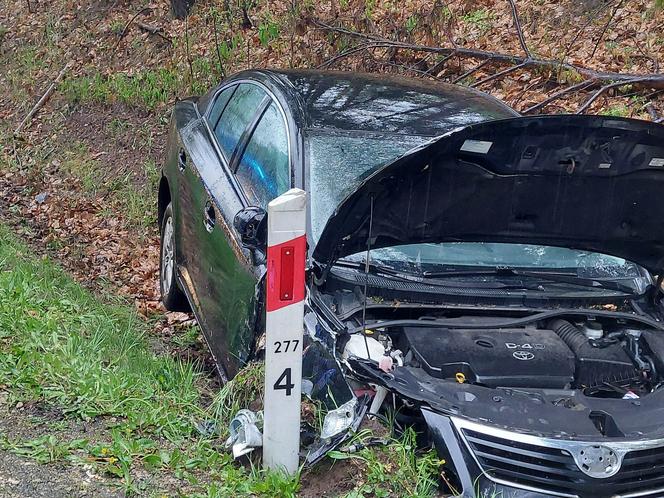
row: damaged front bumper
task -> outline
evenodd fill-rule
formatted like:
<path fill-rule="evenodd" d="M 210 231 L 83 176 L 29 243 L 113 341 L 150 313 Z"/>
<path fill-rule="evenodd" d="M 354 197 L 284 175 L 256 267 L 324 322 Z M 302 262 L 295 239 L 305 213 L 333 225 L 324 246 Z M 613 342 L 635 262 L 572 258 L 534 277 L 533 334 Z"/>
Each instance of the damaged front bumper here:
<path fill-rule="evenodd" d="M 460 405 L 474 404 L 486 410 L 487 403 L 473 403 L 474 393 L 459 389 L 452 391 L 438 383 L 431 383 L 424 379 L 415 378 L 407 368 L 391 374 L 383 372 L 370 362 L 353 358 L 350 363 L 354 373 L 368 382 L 380 383 L 393 392 L 419 406 L 427 427 L 430 438 L 454 479 L 453 487 L 456 496 L 470 498 L 507 496 L 517 498 L 551 497 L 606 498 L 661 498 L 664 494 L 664 436 L 645 439 L 609 438 L 602 440 L 583 437 L 543 437 L 522 431 L 499 428 L 478 414 L 468 418 L 467 409 L 462 410 Z M 500 418 L 500 414 L 513 419 L 520 414 L 520 420 L 524 423 L 562 426 L 555 409 L 547 411 L 548 420 L 518 400 L 511 400 L 512 407 L 503 399 L 492 399 L 497 408 L 491 412 L 491 419 Z M 536 422 L 531 419 L 540 416 Z"/>
<path fill-rule="evenodd" d="M 373 397 L 381 389 L 386 390 L 416 414 L 421 414 L 417 428 L 445 461 L 444 478 L 454 495 L 465 498 L 493 497 L 538 498 L 555 496 L 585 498 L 660 498 L 664 496 L 664 432 L 661 428 L 664 392 L 625 404 L 625 408 L 612 410 L 623 432 L 630 436 L 596 438 L 597 430 L 588 414 L 602 411 L 608 400 L 587 400 L 583 411 L 554 406 L 535 395 L 518 389 L 496 391 L 466 384 L 443 382 L 407 367 L 399 367 L 392 371 L 382 370 L 377 361 L 352 356 L 341 359 L 336 356 L 336 337 L 320 326 L 312 313 L 305 317 L 305 347 L 303 359 L 303 384 L 307 395 L 321 403 L 330 418 L 322 424 L 328 428 L 327 433 L 308 446 L 303 455 L 308 465 L 318 462 L 329 451 L 339 447 L 356 431 L 367 414 Z M 637 405 L 641 415 L 635 418 L 633 410 Z"/>

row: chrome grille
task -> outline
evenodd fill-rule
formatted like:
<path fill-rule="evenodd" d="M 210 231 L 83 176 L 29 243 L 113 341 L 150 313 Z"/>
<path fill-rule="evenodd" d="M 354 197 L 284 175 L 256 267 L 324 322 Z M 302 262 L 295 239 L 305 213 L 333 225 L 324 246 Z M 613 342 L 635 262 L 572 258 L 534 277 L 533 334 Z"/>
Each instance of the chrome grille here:
<path fill-rule="evenodd" d="M 619 443 L 624 454 L 620 471 L 613 477 L 600 479 L 589 477 L 578 468 L 572 455 L 564 446 L 589 444 L 582 442 L 549 440 L 532 437 L 523 438 L 515 432 L 510 438 L 506 431 L 476 430 L 480 424 L 455 423 L 467 446 L 486 477 L 497 483 L 538 491 L 556 496 L 573 497 L 635 497 L 664 498 L 664 441 L 651 442 L 662 446 L 644 449 L 626 450 L 626 442 Z M 643 446 L 641 442 L 634 442 L 635 447 Z M 533 443 L 539 439 L 541 444 Z"/>

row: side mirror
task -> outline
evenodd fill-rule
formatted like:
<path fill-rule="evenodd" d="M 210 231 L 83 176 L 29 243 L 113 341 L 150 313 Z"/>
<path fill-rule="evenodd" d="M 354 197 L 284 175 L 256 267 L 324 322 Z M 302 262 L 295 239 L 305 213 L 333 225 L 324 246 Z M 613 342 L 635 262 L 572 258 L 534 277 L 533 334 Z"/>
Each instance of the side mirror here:
<path fill-rule="evenodd" d="M 267 213 L 263 208 L 255 206 L 250 206 L 241 210 L 235 215 L 234 222 L 234 227 L 240 236 L 242 245 L 247 249 L 255 249 L 265 251 L 267 244 Z"/>

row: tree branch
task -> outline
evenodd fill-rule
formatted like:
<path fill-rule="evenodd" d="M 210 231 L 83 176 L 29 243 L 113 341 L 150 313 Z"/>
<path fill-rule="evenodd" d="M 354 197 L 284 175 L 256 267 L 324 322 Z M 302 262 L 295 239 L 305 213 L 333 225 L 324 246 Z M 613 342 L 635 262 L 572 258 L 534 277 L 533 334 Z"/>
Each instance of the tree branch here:
<path fill-rule="evenodd" d="M 595 84 L 595 81 L 584 81 L 577 84 L 563 89 L 553 94 L 543 101 L 524 110 L 521 114 L 528 114 L 536 111 L 543 108 L 552 102 L 577 91 L 586 89 Z"/>
<path fill-rule="evenodd" d="M 630 84 L 640 83 L 644 78 L 638 78 L 638 77 L 628 81 L 619 81 L 605 85 L 599 89 L 589 98 L 586 101 L 578 110 L 575 114 L 580 114 L 584 112 L 602 95 L 612 88 L 616 88 Z"/>
<path fill-rule="evenodd" d="M 517 8 L 514 0 L 508 0 L 511 6 L 512 14 L 513 19 L 519 40 L 519 41 L 527 59 L 531 59 L 532 57 L 530 52 L 527 46 L 518 14 Z"/>
<path fill-rule="evenodd" d="M 446 55 L 453 55 L 462 58 L 491 59 L 493 63 L 507 63 L 516 67 L 510 68 L 506 72 L 511 72 L 517 69 L 528 68 L 539 68 L 553 70 L 561 68 L 578 74 L 585 79 L 601 82 L 619 82 L 657 89 L 664 89 L 664 74 L 655 73 L 643 74 L 621 73 L 599 71 L 569 63 L 562 63 L 558 60 L 533 58 L 502 53 L 458 47 L 440 47 L 414 44 L 391 40 L 379 36 L 360 33 L 344 28 L 332 26 L 317 20 L 312 20 L 312 24 L 323 30 L 342 34 L 369 42 L 387 44 L 385 46 L 423 52 L 431 52 Z M 497 77 L 507 74 L 502 72 Z"/>
<path fill-rule="evenodd" d="M 620 1 L 611 14 L 604 26 L 590 56 L 591 60 L 593 58 L 601 41 L 603 38 L 610 24 L 614 18 L 617 12 L 623 4 L 624 0 L 620 0 Z"/>
<path fill-rule="evenodd" d="M 491 62 L 491 59 L 485 59 L 485 60 L 481 62 L 477 65 L 472 68 L 453 80 L 452 83 L 457 83 L 464 80 L 466 78 L 486 65 Z"/>
<path fill-rule="evenodd" d="M 474 87 L 474 88 L 486 83 L 502 77 L 525 67 L 528 65 L 528 61 L 525 61 L 520 64 L 518 64 L 498 72 L 475 83 L 470 86 Z"/>
<path fill-rule="evenodd" d="M 21 131 L 30 124 L 31 120 L 37 112 L 48 100 L 59 83 L 74 63 L 70 60 L 61 70 L 46 91 L 14 131 L 14 136 L 18 136 Z"/>

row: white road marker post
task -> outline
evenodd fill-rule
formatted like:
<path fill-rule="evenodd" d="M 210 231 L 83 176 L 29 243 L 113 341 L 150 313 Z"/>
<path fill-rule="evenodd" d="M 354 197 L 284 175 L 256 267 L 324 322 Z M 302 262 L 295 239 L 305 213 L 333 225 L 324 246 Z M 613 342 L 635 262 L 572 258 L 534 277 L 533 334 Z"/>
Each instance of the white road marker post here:
<path fill-rule="evenodd" d="M 306 248 L 306 193 L 299 189 L 291 189 L 269 203 L 267 212 L 268 234 L 266 290 L 266 333 L 263 464 L 266 469 L 281 470 L 293 476 L 299 468 L 301 391 Z"/>

